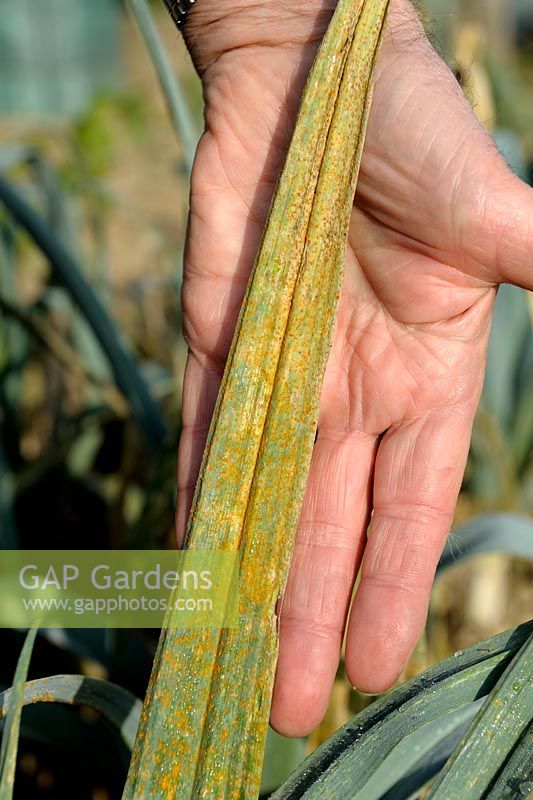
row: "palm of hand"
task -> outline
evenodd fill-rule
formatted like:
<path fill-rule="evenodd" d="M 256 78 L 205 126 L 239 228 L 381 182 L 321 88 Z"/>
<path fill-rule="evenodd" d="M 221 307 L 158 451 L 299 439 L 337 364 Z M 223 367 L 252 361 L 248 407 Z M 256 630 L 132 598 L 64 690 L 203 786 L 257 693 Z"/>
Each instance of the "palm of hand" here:
<path fill-rule="evenodd" d="M 350 231 L 346 273 L 332 350 L 324 384 L 318 436 L 282 614 L 280 652 L 272 718 L 278 730 L 301 735 L 316 724 L 323 713 L 337 665 L 354 578 L 364 551 L 361 581 L 348 626 L 346 664 L 349 677 L 363 690 L 382 690 L 396 678 L 424 623 L 429 590 L 442 545 L 449 529 L 465 463 L 472 422 L 480 392 L 497 269 L 498 237 L 490 237 L 485 190 L 496 174 L 510 181 L 486 136 L 472 116 L 450 74 L 419 35 L 410 41 L 386 40 L 380 62 L 373 109 Z M 193 176 L 190 231 L 183 296 L 184 325 L 191 352 L 184 385 L 183 436 L 180 447 L 178 533 L 183 527 L 219 382 L 242 297 L 288 139 L 304 72 L 316 46 L 310 43 L 307 52 L 297 47 L 236 51 L 223 56 L 207 83 L 207 129 L 199 148 Z M 373 516 L 368 543 L 365 535 L 371 508 Z"/>

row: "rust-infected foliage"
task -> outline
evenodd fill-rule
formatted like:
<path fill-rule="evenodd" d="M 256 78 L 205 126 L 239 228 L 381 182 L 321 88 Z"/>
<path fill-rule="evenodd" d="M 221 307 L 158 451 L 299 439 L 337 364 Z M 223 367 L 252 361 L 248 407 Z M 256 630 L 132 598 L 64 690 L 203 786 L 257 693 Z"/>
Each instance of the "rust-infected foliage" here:
<path fill-rule="evenodd" d="M 293 137 L 234 337 L 213 420 L 189 522 L 187 540 L 190 549 L 238 550 L 240 554 L 240 625 L 237 629 L 179 631 L 168 627 L 162 632 L 123 800 L 215 798 L 250 800 L 257 797 L 277 653 L 275 605 L 284 588 L 316 430 L 321 384 L 328 355 L 342 277 L 348 225 L 370 103 L 371 79 L 389 0 L 340 0 L 306 84 Z"/>

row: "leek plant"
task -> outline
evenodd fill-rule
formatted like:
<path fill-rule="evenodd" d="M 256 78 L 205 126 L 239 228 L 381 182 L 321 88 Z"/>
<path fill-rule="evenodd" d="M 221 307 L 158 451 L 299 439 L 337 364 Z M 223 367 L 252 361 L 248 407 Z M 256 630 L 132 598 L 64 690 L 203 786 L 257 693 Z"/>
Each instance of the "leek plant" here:
<path fill-rule="evenodd" d="M 226 549 L 239 551 L 241 588 L 240 625 L 234 629 L 178 631 L 169 624 L 162 632 L 144 705 L 133 693 L 111 681 L 80 674 L 62 674 L 26 681 L 33 643 L 53 638 L 50 631 L 31 630 L 22 649 L 12 688 L 0 694 L 0 716 L 4 721 L 0 768 L 0 800 L 12 799 L 23 707 L 89 706 L 108 723 L 121 749 L 131 756 L 123 800 L 225 798 L 255 800 L 260 792 L 263 757 L 273 761 L 273 747 L 266 744 L 269 706 L 277 651 L 275 604 L 284 586 L 315 433 L 319 397 L 342 276 L 347 229 L 372 95 L 372 74 L 387 14 L 388 0 L 340 0 L 303 94 L 299 117 L 240 317 L 216 409 L 188 526 L 187 543 L 190 549 Z M 496 800 L 529 792 L 532 778 L 533 672 L 533 625 L 532 621 L 462 651 L 399 686 L 365 708 L 293 771 L 286 781 L 263 779 L 263 789 L 275 790 L 271 800 L 400 800 L 424 796 L 439 800 Z M 6 206 L 52 261 L 58 275 L 86 314 L 114 366 L 117 386 L 141 427 L 159 444 L 164 429 L 160 414 L 146 388 L 134 364 L 79 274 L 76 263 L 6 181 L 0 184 Z M 531 522 L 518 516 L 483 517 L 456 532 L 440 563 L 441 572 L 463 558 L 489 548 L 533 559 Z M 488 381 L 484 401 L 506 423 L 506 434 L 521 447 L 531 408 L 521 396 L 517 407 L 504 408 L 499 383 Z M 66 632 L 62 644 L 112 671 L 109 642 L 81 631 Z M 160 47 L 145 3 L 129 0 L 154 54 Z M 134 662 L 139 653 L 130 639 L 112 642 L 114 657 L 122 650 Z M 164 60 L 158 63 L 171 105 L 176 97 Z M 495 356 L 492 361 L 510 363 L 522 375 L 523 361 Z M 518 470 L 528 470 L 522 449 L 516 461 Z M 21 324 L 28 336 L 39 335 L 39 327 Z M 2 312 L 14 318 L 13 304 L 3 303 Z M 60 729 L 48 726 L 49 741 L 60 735 Z M 273 484 L 285 487 L 281 495 L 271 493 Z M 303 749 L 300 741 L 293 752 L 299 760 Z M 532 386 L 525 376 L 526 396 Z"/>

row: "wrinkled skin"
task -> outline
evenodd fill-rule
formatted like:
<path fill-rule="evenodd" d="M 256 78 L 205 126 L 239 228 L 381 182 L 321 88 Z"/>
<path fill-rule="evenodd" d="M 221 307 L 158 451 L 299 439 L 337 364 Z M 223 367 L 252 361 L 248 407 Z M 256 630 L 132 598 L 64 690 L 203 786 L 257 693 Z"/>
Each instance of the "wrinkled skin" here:
<path fill-rule="evenodd" d="M 323 389 L 318 434 L 280 622 L 280 650 L 271 718 L 274 728 L 287 735 L 304 735 L 318 723 L 326 708 L 346 629 L 346 667 L 349 680 L 362 691 L 379 692 L 390 686 L 399 675 L 424 626 L 434 572 L 450 526 L 468 452 L 473 419 L 482 386 L 488 334 L 496 288 L 503 281 L 533 287 L 533 192 L 512 175 L 467 105 L 453 77 L 431 47 L 408 0 L 393 0 L 388 29 L 378 63 L 373 107 L 351 223 L 345 277 L 334 338 Z M 183 291 L 184 330 L 190 350 L 184 386 L 182 438 L 179 451 L 177 533 L 181 539 L 218 386 L 242 297 L 291 132 L 303 81 L 335 4 L 332 0 L 268 0 L 198 0 L 186 24 L 186 39 L 204 84 L 207 127 L 199 146 L 192 178 L 191 211 Z M 362 575 L 349 618 L 348 607 L 359 565 Z"/>

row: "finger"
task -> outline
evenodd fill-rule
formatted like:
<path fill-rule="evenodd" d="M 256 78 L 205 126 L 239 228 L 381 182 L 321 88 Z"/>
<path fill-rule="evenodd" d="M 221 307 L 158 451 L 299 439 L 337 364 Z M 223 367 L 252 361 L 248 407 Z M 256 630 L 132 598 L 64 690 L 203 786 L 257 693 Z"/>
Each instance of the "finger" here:
<path fill-rule="evenodd" d="M 295 544 L 289 580 L 281 605 L 280 628 L 280 647 L 270 723 L 281 733 L 292 736 L 305 735 L 319 723 L 325 712 L 338 664 L 346 616 L 361 551 L 361 544 L 368 520 L 372 462 L 375 455 L 375 437 L 359 434 L 349 434 L 321 430 L 315 445 L 309 479 Z"/>
<path fill-rule="evenodd" d="M 377 692 L 385 690 L 398 678 L 424 627 L 429 596 L 436 567 L 450 527 L 467 456 L 475 405 L 469 405 L 430 412 L 425 416 L 388 432 L 381 442 L 376 459 L 374 486 L 374 509 L 361 571 L 361 578 L 351 610 L 346 642 L 346 670 L 351 683 L 362 691 Z"/>
<path fill-rule="evenodd" d="M 182 404 L 182 426 L 178 456 L 177 499 L 175 528 L 178 546 L 182 544 L 200 465 L 222 375 L 222 367 L 204 357 L 190 352 L 185 371 Z"/>
<path fill-rule="evenodd" d="M 498 162 L 487 176 L 483 209 L 474 235 L 486 251 L 485 257 L 493 267 L 497 281 L 511 283 L 533 291 L 533 189 L 525 184 L 511 172 L 506 163 L 498 157 Z"/>

